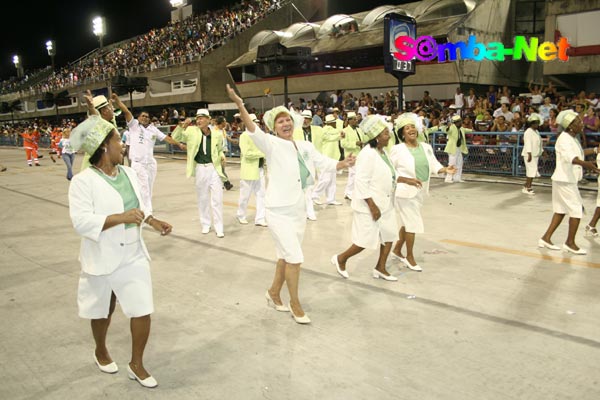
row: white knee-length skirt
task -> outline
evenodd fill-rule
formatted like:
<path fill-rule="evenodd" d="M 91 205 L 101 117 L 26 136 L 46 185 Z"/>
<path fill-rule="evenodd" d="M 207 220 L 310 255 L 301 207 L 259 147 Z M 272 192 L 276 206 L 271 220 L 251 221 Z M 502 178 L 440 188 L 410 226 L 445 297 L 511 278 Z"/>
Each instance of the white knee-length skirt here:
<path fill-rule="evenodd" d="M 268 226 L 274 240 L 278 259 L 283 259 L 288 263 L 293 264 L 302 263 L 304 260 L 301 246 L 306 226 L 306 210 L 305 195 L 299 197 L 295 205 L 283 207 L 272 207 L 266 208 L 266 218 Z"/>
<path fill-rule="evenodd" d="M 398 226 L 396 220 L 394 208 L 390 206 L 390 209 L 382 213 L 381 217 L 376 221 L 374 221 L 371 214 L 354 211 L 353 215 L 352 230 L 352 243 L 360 247 L 370 249 L 376 249 L 382 244 L 398 240 Z"/>
<path fill-rule="evenodd" d="M 582 218 L 583 203 L 576 183 L 558 182 L 553 180 L 552 185 L 552 197 L 553 213 L 566 214 L 571 218 Z"/>
<path fill-rule="evenodd" d="M 424 225 L 421 211 L 424 200 L 424 190 L 419 190 L 415 197 L 409 198 L 396 198 L 395 207 L 399 228 L 404 227 L 406 232 L 413 233 L 424 233 Z"/>

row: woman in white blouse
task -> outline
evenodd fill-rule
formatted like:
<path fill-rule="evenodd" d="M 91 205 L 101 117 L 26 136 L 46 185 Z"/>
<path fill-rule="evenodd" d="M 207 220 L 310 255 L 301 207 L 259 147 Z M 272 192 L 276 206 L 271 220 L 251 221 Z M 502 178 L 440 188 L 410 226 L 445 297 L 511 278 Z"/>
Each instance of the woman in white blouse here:
<path fill-rule="evenodd" d="M 336 267 L 338 273 L 344 278 L 349 278 L 346 266 L 348 260 L 366 248 L 373 249 L 379 248 L 379 257 L 376 265 L 372 272 L 373 278 L 380 278 L 390 282 L 399 280 L 387 271 L 385 266 L 393 241 L 398 238 L 396 220 L 394 216 L 394 208 L 393 195 L 395 184 L 395 171 L 385 148 L 390 140 L 390 134 L 386 122 L 378 116 L 372 115 L 364 119 L 360 127 L 369 143 L 360 152 L 356 160 L 355 183 L 351 204 L 353 211 L 352 234 L 352 245 L 342 253 L 333 255 L 331 261 Z"/>
<path fill-rule="evenodd" d="M 542 120 L 541 115 L 534 113 L 527 118 L 527 122 L 528 128 L 525 130 L 523 139 L 524 143 L 521 155 L 523 156 L 526 169 L 526 181 L 522 193 L 529 195 L 534 195 L 535 193 L 532 188 L 533 179 L 540 176 L 538 170 L 539 157 L 543 154 L 542 140 L 538 130 Z"/>
<path fill-rule="evenodd" d="M 421 267 L 416 262 L 413 251 L 416 233 L 424 233 L 424 226 L 421 211 L 425 195 L 428 193 L 430 176 L 444 173 L 452 175 L 457 169 L 453 166 L 443 167 L 436 158 L 431 145 L 418 141 L 417 124 L 414 119 L 406 116 L 400 116 L 395 123 L 396 129 L 403 142 L 394 146 L 391 152 L 391 159 L 397 174 L 397 185 L 395 193 L 395 202 L 396 214 L 400 228 L 398 240 L 392 251 L 392 258 L 398 259 L 410 269 L 416 271 L 422 271 Z M 402 253 L 402 248 L 406 244 L 406 258 Z"/>
<path fill-rule="evenodd" d="M 313 144 L 308 141 L 293 141 L 293 134 L 295 124 L 300 128 L 303 117 L 294 115 L 283 106 L 276 107 L 264 114 L 265 125 L 276 134 L 272 136 L 262 131 L 251 118 L 241 99 L 228 84 L 227 89 L 229 97 L 237 106 L 248 133 L 257 148 L 264 153 L 268 167 L 268 183 L 265 197 L 266 217 L 268 226 L 276 245 L 277 260 L 275 275 L 271 286 L 265 294 L 268 304 L 278 311 L 290 311 L 295 321 L 300 324 L 308 324 L 310 320 L 303 310 L 299 300 L 298 290 L 300 267 L 304 259 L 301 247 L 307 219 L 304 189 L 314 183 L 315 167 L 324 172 L 328 172 L 350 167 L 354 164 L 354 159 L 351 155 L 343 161 L 333 160 L 316 151 Z M 289 307 L 285 306 L 280 298 L 280 294 L 284 281 L 287 285 L 290 297 Z"/>
<path fill-rule="evenodd" d="M 559 136 L 555 145 L 556 159 L 556 167 L 552 177 L 552 202 L 554 214 L 547 230 L 538 242 L 538 247 L 554 250 L 560 250 L 560 248 L 552 243 L 551 237 L 562 221 L 565 215 L 569 214 L 569 223 L 567 241 L 562 245 L 563 251 L 581 255 L 587 254 L 586 250 L 579 248 L 575 243 L 575 237 L 582 215 L 583 203 L 577 185 L 583 176 L 583 168 L 598 172 L 600 172 L 595 163 L 590 161 L 585 161 L 585 156 L 591 154 L 598 153 L 598 148 L 583 149 L 575 136 L 583 131 L 583 124 L 579 114 L 572 110 L 564 110 L 559 113 L 557 120 L 560 130 L 564 130 Z"/>

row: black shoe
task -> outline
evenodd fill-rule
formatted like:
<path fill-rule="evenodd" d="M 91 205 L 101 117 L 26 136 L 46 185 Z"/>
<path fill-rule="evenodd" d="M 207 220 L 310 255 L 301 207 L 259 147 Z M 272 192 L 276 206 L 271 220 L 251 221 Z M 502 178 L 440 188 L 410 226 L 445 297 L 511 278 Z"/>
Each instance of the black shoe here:
<path fill-rule="evenodd" d="M 227 191 L 228 189 L 228 191 L 231 190 L 233 187 L 233 185 L 228 181 L 224 183 L 224 185 Z"/>

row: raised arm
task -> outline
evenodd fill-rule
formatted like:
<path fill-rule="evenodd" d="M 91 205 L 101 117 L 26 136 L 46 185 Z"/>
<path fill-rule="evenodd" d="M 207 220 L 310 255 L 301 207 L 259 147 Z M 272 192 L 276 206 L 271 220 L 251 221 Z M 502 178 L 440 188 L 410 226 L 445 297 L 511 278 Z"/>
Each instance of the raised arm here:
<path fill-rule="evenodd" d="M 111 93 L 111 98 L 113 102 L 123 113 L 127 124 L 133 119 L 133 115 L 127 107 L 120 99 L 116 93 Z"/>
<path fill-rule="evenodd" d="M 248 112 L 244 105 L 243 100 L 236 93 L 232 87 L 228 84 L 226 84 L 226 89 L 229 97 L 237 106 L 240 113 L 240 116 L 245 126 L 247 131 L 253 134 L 256 128 L 255 124 L 250 117 Z"/>

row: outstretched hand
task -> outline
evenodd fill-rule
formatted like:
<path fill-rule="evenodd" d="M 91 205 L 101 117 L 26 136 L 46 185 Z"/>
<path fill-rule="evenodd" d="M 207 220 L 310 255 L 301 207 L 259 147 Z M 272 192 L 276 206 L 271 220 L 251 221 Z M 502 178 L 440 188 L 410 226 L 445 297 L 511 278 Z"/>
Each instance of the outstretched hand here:
<path fill-rule="evenodd" d="M 228 84 L 226 84 L 226 88 L 229 98 L 239 107 L 242 103 L 243 105 L 243 100 L 237 94 L 233 88 Z"/>

